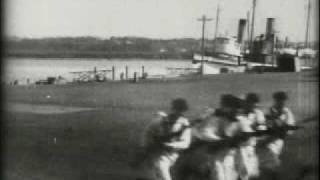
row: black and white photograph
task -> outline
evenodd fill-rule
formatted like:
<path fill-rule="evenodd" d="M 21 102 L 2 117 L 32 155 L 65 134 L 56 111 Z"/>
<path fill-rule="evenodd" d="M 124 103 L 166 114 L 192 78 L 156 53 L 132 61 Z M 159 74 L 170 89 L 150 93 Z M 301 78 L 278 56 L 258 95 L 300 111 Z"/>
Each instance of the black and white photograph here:
<path fill-rule="evenodd" d="M 319 178 L 318 170 L 319 110 L 318 96 L 319 74 L 319 0 L 3 0 L 2 5 L 2 59 L 1 63 L 2 121 L 2 180 L 315 180 Z"/>

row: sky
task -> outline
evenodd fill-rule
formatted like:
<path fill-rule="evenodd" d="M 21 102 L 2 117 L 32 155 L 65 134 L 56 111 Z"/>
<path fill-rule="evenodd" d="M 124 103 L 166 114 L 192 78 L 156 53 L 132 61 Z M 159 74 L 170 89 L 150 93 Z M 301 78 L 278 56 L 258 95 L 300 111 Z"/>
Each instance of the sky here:
<path fill-rule="evenodd" d="M 237 33 L 238 19 L 247 17 L 247 12 L 252 9 L 252 0 L 5 0 L 5 34 L 8 36 L 14 36 L 24 38 L 60 37 L 71 36 L 91 36 L 104 38 L 108 38 L 112 36 L 135 36 L 166 39 L 173 38 L 181 38 L 186 37 L 197 38 L 201 38 L 201 22 L 196 20 L 203 15 L 214 19 L 206 23 L 206 38 L 214 38 L 216 10 L 218 3 L 221 8 L 218 34 L 222 35 L 235 36 Z M 281 39 L 288 35 L 290 41 L 302 41 L 305 39 L 307 8 L 307 0 L 257 0 L 255 27 L 255 36 L 265 32 L 266 28 L 266 18 L 271 17 L 276 18 L 276 28 Z M 312 4 L 310 31 L 310 39 L 316 39 L 319 25 L 317 18 L 318 15 L 317 0 L 311 0 Z"/>

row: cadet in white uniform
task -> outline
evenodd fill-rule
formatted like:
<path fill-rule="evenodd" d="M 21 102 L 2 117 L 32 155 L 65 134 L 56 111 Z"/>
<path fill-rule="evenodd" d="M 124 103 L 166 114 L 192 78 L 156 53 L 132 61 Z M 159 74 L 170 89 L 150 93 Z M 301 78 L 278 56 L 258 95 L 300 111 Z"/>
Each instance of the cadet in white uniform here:
<path fill-rule="evenodd" d="M 258 108 L 258 104 L 260 100 L 259 96 L 255 93 L 247 93 L 245 100 L 245 112 L 241 115 L 237 116 L 237 118 L 240 123 L 241 128 L 243 132 L 253 132 L 256 130 L 266 130 L 266 127 L 264 113 Z M 257 137 L 252 137 L 240 144 L 238 157 L 239 159 L 239 166 L 238 164 L 240 178 L 243 180 L 259 176 L 259 163 L 256 151 Z"/>
<path fill-rule="evenodd" d="M 212 153 L 211 159 L 212 165 L 210 172 L 210 179 L 215 180 L 237 180 L 239 176 L 236 167 L 236 161 L 235 157 L 237 149 L 237 147 L 227 145 L 220 142 L 226 142 L 226 140 L 235 136 L 241 131 L 239 123 L 236 118 L 237 109 L 239 108 L 239 99 L 232 95 L 224 95 L 221 99 L 221 107 L 215 110 L 211 109 L 204 117 L 203 123 L 194 129 L 194 136 L 201 140 L 217 146 L 210 146 L 209 153 Z"/>
<path fill-rule="evenodd" d="M 175 99 L 172 103 L 172 110 L 171 114 L 167 115 L 166 113 L 160 113 L 156 121 L 149 126 L 145 134 L 144 146 L 145 146 L 149 154 L 152 153 L 152 178 L 155 180 L 171 180 L 172 178 L 170 171 L 179 156 L 179 151 L 188 148 L 191 142 L 191 131 L 188 119 L 184 117 L 182 113 L 188 110 L 188 107 L 186 101 L 182 99 Z"/>
<path fill-rule="evenodd" d="M 296 124 L 295 121 L 294 116 L 290 109 L 286 106 L 286 102 L 288 99 L 287 93 L 283 92 L 277 92 L 273 94 L 274 103 L 272 107 L 270 109 L 267 115 L 267 124 L 269 128 L 276 128 L 281 127 L 286 125 L 290 125 L 294 126 Z M 277 156 L 279 157 L 282 151 L 284 143 L 284 141 L 283 137 L 278 137 L 268 144 L 268 148 Z M 290 130 L 288 133 L 291 134 Z"/>
<path fill-rule="evenodd" d="M 281 164 L 280 157 L 284 144 L 284 137 L 289 133 L 290 135 L 291 131 L 287 132 L 286 131 L 282 132 L 279 132 L 274 134 L 270 134 L 263 144 L 261 148 L 258 148 L 258 152 L 260 163 L 260 167 L 262 175 L 261 174 L 262 178 L 269 179 L 278 179 L 278 169 Z M 286 92 L 277 92 L 273 94 L 274 104 L 270 107 L 269 112 L 266 113 L 266 120 L 267 128 L 271 130 L 281 129 L 281 127 L 288 125 L 294 126 L 295 122 L 294 117 L 290 109 L 286 106 L 286 102 L 288 98 Z"/>

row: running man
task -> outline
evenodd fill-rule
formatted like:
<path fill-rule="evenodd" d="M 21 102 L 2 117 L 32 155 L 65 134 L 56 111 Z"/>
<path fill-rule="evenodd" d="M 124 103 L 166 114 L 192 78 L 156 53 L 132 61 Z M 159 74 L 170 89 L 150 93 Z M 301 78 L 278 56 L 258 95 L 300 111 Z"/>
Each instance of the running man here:
<path fill-rule="evenodd" d="M 284 92 L 280 91 L 273 94 L 273 98 L 274 102 L 273 106 L 271 107 L 266 117 L 267 117 L 267 122 L 268 128 L 272 129 L 275 128 L 280 128 L 287 125 L 293 126 L 296 124 L 293 113 L 292 112 L 286 105 L 288 98 L 287 94 Z M 282 152 L 282 151 L 284 144 L 284 136 L 287 134 L 283 134 L 278 137 L 275 138 L 268 146 L 272 152 L 278 156 L 279 157 Z M 291 130 L 287 133 L 292 134 Z"/>
<path fill-rule="evenodd" d="M 238 163 L 239 161 L 238 168 L 240 177 L 242 180 L 246 180 L 251 178 L 255 178 L 259 176 L 259 164 L 258 157 L 256 151 L 257 137 L 251 137 L 246 141 L 240 144 L 238 154 Z M 258 94 L 254 93 L 248 93 L 245 98 L 245 108 L 244 113 L 237 116 L 239 122 L 242 130 L 242 132 L 253 132 L 257 130 L 266 130 L 266 127 L 264 113 L 258 108 L 258 104 L 260 101 Z"/>
<path fill-rule="evenodd" d="M 184 117 L 183 113 L 188 110 L 187 102 L 183 99 L 178 98 L 172 101 L 171 113 L 168 115 L 165 113 L 159 113 L 157 121 L 149 126 L 146 132 L 145 137 L 144 144 L 149 154 L 152 154 L 151 162 L 152 166 L 152 178 L 155 180 L 172 180 L 171 169 L 174 164 L 179 156 L 180 151 L 188 148 L 191 142 L 191 132 L 190 125 L 188 119 Z"/>
<path fill-rule="evenodd" d="M 267 179 L 278 179 L 278 169 L 281 163 L 280 158 L 283 149 L 284 143 L 284 139 L 287 134 L 291 134 L 292 132 L 281 131 L 278 133 L 272 134 L 266 139 L 261 148 L 258 148 L 258 154 L 259 156 L 261 173 L 264 173 L 261 176 Z M 270 108 L 266 115 L 266 120 L 267 128 L 273 130 L 282 129 L 280 128 L 288 125 L 291 126 L 295 126 L 295 121 L 294 116 L 290 109 L 286 105 L 288 98 L 287 94 L 281 91 L 273 93 L 273 97 L 274 103 Z"/>
<path fill-rule="evenodd" d="M 203 117 L 203 123 L 198 126 L 194 129 L 194 135 L 198 140 L 191 147 L 195 149 L 196 153 L 193 154 L 193 156 L 203 156 L 202 160 L 205 162 L 200 162 L 195 165 L 200 168 L 205 164 L 206 165 L 206 170 L 200 169 L 201 173 L 206 173 L 206 178 L 195 177 L 194 179 L 228 180 L 238 180 L 239 175 L 236 166 L 236 160 L 237 146 L 232 145 L 227 141 L 238 135 L 241 130 L 239 123 L 236 117 L 242 104 L 241 102 L 242 100 L 230 94 L 226 94 L 221 97 L 220 106 L 218 109 L 212 109 L 206 112 Z M 202 155 L 206 153 L 209 155 Z"/>

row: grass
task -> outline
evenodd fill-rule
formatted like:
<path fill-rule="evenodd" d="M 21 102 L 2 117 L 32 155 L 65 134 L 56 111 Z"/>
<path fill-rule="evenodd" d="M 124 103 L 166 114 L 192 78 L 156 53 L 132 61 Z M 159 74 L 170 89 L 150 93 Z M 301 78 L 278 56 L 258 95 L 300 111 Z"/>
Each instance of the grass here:
<path fill-rule="evenodd" d="M 70 179 L 99 179 L 126 180 L 135 176 L 135 172 L 128 167 L 128 163 L 136 152 L 141 134 L 149 120 L 153 117 L 153 113 L 159 110 L 167 110 L 170 102 L 173 98 L 180 97 L 186 98 L 190 105 L 190 110 L 187 114 L 191 119 L 198 116 L 206 106 L 218 106 L 220 94 L 230 93 L 240 95 L 250 92 L 256 92 L 261 95 L 263 108 L 271 105 L 271 95 L 274 91 L 281 90 L 287 91 L 291 99 L 289 103 L 300 124 L 304 118 L 313 117 L 311 121 L 306 124 L 307 128 L 289 138 L 285 150 L 284 159 L 283 174 L 289 174 L 285 179 L 292 180 L 302 173 L 304 167 L 313 167 L 319 165 L 315 158 L 317 154 L 318 125 L 317 98 L 317 87 L 318 81 L 311 73 L 273 73 L 271 74 L 249 74 L 225 75 L 189 78 L 164 82 L 149 81 L 134 83 L 117 82 L 38 86 L 6 86 L 5 91 L 5 103 L 19 103 L 39 105 L 43 104 L 79 107 L 89 107 L 95 110 L 60 114 L 35 114 L 24 112 L 5 111 L 5 154 L 4 179 L 46 179 L 51 180 Z M 48 100 L 47 95 L 52 96 Z"/>

